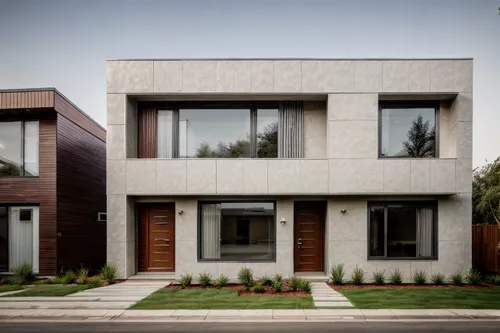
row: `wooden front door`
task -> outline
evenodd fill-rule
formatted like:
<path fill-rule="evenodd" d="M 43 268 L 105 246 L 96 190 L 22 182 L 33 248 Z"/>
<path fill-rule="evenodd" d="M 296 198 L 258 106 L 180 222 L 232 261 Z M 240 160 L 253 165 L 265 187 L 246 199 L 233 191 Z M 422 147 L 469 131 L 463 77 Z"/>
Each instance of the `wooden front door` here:
<path fill-rule="evenodd" d="M 294 264 L 295 272 L 315 272 L 324 271 L 324 230 L 325 220 L 326 202 L 312 202 L 295 202 L 294 207 Z"/>
<path fill-rule="evenodd" d="M 148 204 L 146 205 L 141 205 L 139 209 L 139 271 L 156 272 L 175 272 L 175 204 Z"/>

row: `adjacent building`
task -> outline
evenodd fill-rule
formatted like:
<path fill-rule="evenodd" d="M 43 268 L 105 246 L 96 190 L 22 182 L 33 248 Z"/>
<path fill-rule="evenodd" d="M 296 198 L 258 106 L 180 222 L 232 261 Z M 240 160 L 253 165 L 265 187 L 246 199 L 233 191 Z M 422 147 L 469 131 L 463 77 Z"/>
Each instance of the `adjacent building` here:
<path fill-rule="evenodd" d="M 99 221 L 98 213 L 106 213 L 105 182 L 105 161 L 106 131 L 53 87 L 45 89 L 0 90 L 0 272 L 8 272 L 21 263 L 30 263 L 37 274 L 51 276 L 71 268 L 98 268 L 106 261 L 106 235 L 105 214 L 100 214 L 103 221 Z"/>
<path fill-rule="evenodd" d="M 222 273 L 234 279 L 240 267 L 251 267 L 257 276 L 280 273 L 287 277 L 301 275 L 325 276 L 333 264 L 344 264 L 349 275 L 356 266 L 362 268 L 370 279 L 374 271 L 391 272 L 398 268 L 407 282 L 416 270 L 448 274 L 471 267 L 472 102 L 472 59 L 381 59 L 365 60 L 303 59 L 187 59 L 183 60 L 108 60 L 107 65 L 107 235 L 107 261 L 118 266 L 120 278 L 156 274 L 177 277 L 184 273 L 209 272 L 215 277 Z"/>

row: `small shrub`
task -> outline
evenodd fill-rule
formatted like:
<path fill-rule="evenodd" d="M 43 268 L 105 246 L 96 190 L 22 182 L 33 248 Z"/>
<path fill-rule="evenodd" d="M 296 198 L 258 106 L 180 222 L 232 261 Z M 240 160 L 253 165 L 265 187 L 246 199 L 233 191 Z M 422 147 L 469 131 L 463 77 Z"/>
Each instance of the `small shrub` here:
<path fill-rule="evenodd" d="M 283 282 L 283 278 L 282 275 L 277 273 L 274 277 L 273 281 L 278 281 Z"/>
<path fill-rule="evenodd" d="M 192 275 L 190 274 L 183 274 L 182 276 L 181 274 L 180 281 L 181 289 L 184 289 L 185 287 L 190 285 L 192 281 Z"/>
<path fill-rule="evenodd" d="M 76 282 L 77 284 L 82 285 L 86 283 L 88 276 L 88 272 L 90 271 L 86 268 L 80 268 L 77 273 L 78 278 L 77 278 Z"/>
<path fill-rule="evenodd" d="M 466 273 L 465 277 L 465 281 L 470 284 L 473 285 L 479 285 L 481 282 L 481 274 L 475 269 L 471 269 Z"/>
<path fill-rule="evenodd" d="M 445 283 L 446 277 L 444 274 L 440 273 L 436 273 L 431 276 L 431 282 L 436 285 L 443 285 Z"/>
<path fill-rule="evenodd" d="M 102 277 L 100 276 L 95 276 L 90 279 L 90 286 L 96 288 L 101 286 L 103 281 Z"/>
<path fill-rule="evenodd" d="M 229 281 L 228 277 L 222 274 L 220 274 L 220 275 L 215 284 L 216 284 L 217 287 L 223 287 L 227 285 Z"/>
<path fill-rule="evenodd" d="M 373 280 L 375 284 L 380 285 L 384 284 L 386 279 L 385 276 L 385 272 L 383 271 L 375 271 L 373 274 Z"/>
<path fill-rule="evenodd" d="M 271 286 L 272 284 L 272 278 L 269 276 L 265 275 L 263 276 L 259 279 L 259 283 L 260 283 L 264 286 Z"/>
<path fill-rule="evenodd" d="M 116 266 L 111 264 L 105 264 L 101 269 L 101 271 L 100 272 L 103 279 L 108 281 L 111 284 L 115 283 L 116 280 L 118 275 L 118 271 Z"/>
<path fill-rule="evenodd" d="M 199 276 L 199 283 L 201 287 L 210 287 L 212 284 L 212 277 L 210 273 L 200 273 Z"/>
<path fill-rule="evenodd" d="M 72 284 L 77 280 L 77 276 L 71 269 L 67 271 L 66 272 L 63 277 L 64 283 L 65 284 Z"/>
<path fill-rule="evenodd" d="M 287 283 L 291 291 L 296 291 L 301 288 L 300 287 L 303 281 L 303 280 L 296 277 L 291 277 L 293 278 L 288 279 Z"/>
<path fill-rule="evenodd" d="M 331 278 L 333 284 L 336 285 L 342 285 L 344 282 L 344 268 L 343 264 L 340 264 L 332 266 L 330 273 L 330 280 Z"/>
<path fill-rule="evenodd" d="M 273 291 L 276 293 L 282 292 L 283 285 L 283 281 L 281 280 L 275 280 L 277 279 L 273 280 L 272 287 Z"/>
<path fill-rule="evenodd" d="M 415 284 L 420 285 L 426 284 L 427 280 L 427 275 L 425 271 L 423 270 L 415 270 L 413 276 L 413 280 Z"/>
<path fill-rule="evenodd" d="M 304 292 L 309 293 L 311 292 L 311 284 L 310 282 L 305 280 L 301 280 L 300 289 L 300 290 Z"/>
<path fill-rule="evenodd" d="M 66 282 L 65 278 L 63 277 L 57 277 L 53 279 L 51 279 L 51 283 L 49 284 L 65 284 Z"/>
<path fill-rule="evenodd" d="M 254 280 L 253 276 L 253 272 L 250 268 L 246 268 L 245 267 L 241 268 L 237 275 L 238 279 L 242 285 L 244 285 L 246 291 L 249 291 L 251 287 L 253 287 L 255 283 Z"/>
<path fill-rule="evenodd" d="M 259 284 L 254 287 L 254 292 L 257 293 L 264 293 L 265 291 L 265 287 L 263 285 Z"/>
<path fill-rule="evenodd" d="M 351 280 L 353 284 L 359 285 L 363 284 L 363 283 L 365 279 L 365 273 L 362 268 L 356 267 L 353 271 L 351 275 Z"/>
<path fill-rule="evenodd" d="M 463 272 L 459 271 L 456 272 L 451 274 L 449 279 L 452 284 L 457 285 L 462 285 L 464 281 L 464 276 Z"/>
<path fill-rule="evenodd" d="M 485 280 L 488 284 L 495 285 L 500 285 L 500 275 L 498 274 L 493 274 L 486 276 Z"/>
<path fill-rule="evenodd" d="M 20 285 L 21 284 L 25 284 L 33 281 L 34 279 L 34 274 L 32 269 L 32 265 L 28 263 L 23 263 L 16 266 L 11 270 L 14 274 L 14 279 L 18 281 Z"/>
<path fill-rule="evenodd" d="M 389 278 L 389 279 L 392 284 L 394 284 L 398 285 L 402 283 L 402 274 L 398 267 L 396 268 L 393 273 L 392 272 Z"/>

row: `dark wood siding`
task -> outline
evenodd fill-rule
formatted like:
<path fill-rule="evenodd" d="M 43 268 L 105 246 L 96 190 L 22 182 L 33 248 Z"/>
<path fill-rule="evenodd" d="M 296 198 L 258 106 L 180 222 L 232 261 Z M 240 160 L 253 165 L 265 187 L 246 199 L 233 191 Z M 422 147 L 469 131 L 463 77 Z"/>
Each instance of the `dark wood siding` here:
<path fill-rule="evenodd" d="M 106 262 L 106 223 L 97 221 L 97 212 L 106 212 L 106 170 L 105 166 L 106 152 L 105 140 L 93 134 L 97 129 L 89 131 L 79 126 L 61 114 L 58 114 L 57 139 L 57 149 L 58 163 L 57 167 L 58 213 L 58 269 L 78 268 L 82 266 L 96 270 Z"/>
<path fill-rule="evenodd" d="M 41 275 L 56 275 L 57 232 L 56 189 L 56 119 L 52 120 L 40 120 L 39 131 L 39 177 L 27 178 L 29 177 L 12 177 L 0 178 L 0 203 L 13 204 L 34 204 L 40 206 L 39 213 L 39 270 Z"/>
<path fill-rule="evenodd" d="M 15 109 L 38 108 L 54 108 L 54 98 L 55 90 L 41 90 L 39 91 L 0 91 L 0 109 Z"/>
<path fill-rule="evenodd" d="M 139 110 L 138 117 L 138 158 L 157 158 L 157 112 L 156 108 L 144 108 Z"/>

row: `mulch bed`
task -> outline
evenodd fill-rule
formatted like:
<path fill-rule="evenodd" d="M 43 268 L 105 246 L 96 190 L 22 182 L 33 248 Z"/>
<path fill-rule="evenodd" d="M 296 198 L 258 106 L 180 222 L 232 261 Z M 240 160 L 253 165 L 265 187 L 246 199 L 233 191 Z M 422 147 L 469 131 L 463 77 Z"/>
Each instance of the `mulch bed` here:
<path fill-rule="evenodd" d="M 312 294 L 308 293 L 299 291 L 292 291 L 288 290 L 288 288 L 285 283 L 283 287 L 283 292 L 277 293 L 273 292 L 271 286 L 265 286 L 265 292 L 263 293 L 248 292 L 244 291 L 244 286 L 240 284 L 229 284 L 221 288 L 213 287 L 202 287 L 198 285 L 190 285 L 185 287 L 186 290 L 193 289 L 212 289 L 233 290 L 237 290 L 239 296 L 309 296 Z M 172 284 L 164 287 L 166 289 L 171 289 L 178 290 L 182 289 L 180 285 L 176 284 Z"/>
<path fill-rule="evenodd" d="M 405 284 L 396 285 L 392 284 L 387 284 L 381 285 L 371 284 L 355 285 L 351 284 L 337 285 L 329 284 L 330 287 L 335 290 L 346 290 L 359 289 L 435 289 L 452 288 L 450 287 L 456 288 L 479 289 L 487 287 L 493 287 L 495 286 L 484 283 L 480 285 L 427 285 Z"/>

